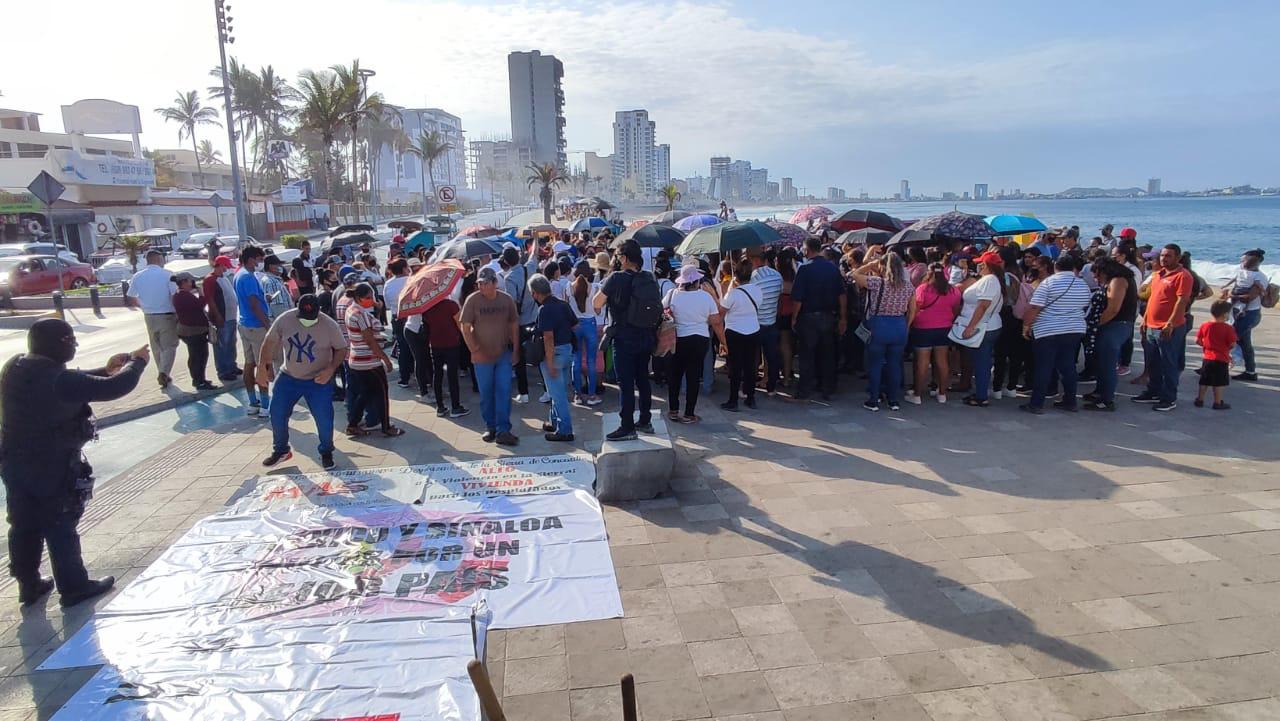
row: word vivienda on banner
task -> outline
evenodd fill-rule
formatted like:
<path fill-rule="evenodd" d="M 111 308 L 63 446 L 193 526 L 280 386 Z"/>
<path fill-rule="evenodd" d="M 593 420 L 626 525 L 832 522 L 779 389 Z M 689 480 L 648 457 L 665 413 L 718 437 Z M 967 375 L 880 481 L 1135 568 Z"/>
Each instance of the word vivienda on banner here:
<path fill-rule="evenodd" d="M 588 456 L 565 455 L 265 478 L 224 512 L 201 520 L 40 667 L 59 668 L 104 664 L 105 668 L 54 718 L 105 721 L 247 717 L 336 719 L 393 714 L 402 721 L 480 717 L 465 668 L 485 630 L 621 617 L 622 611 L 600 507 L 591 492 L 595 472 Z"/>

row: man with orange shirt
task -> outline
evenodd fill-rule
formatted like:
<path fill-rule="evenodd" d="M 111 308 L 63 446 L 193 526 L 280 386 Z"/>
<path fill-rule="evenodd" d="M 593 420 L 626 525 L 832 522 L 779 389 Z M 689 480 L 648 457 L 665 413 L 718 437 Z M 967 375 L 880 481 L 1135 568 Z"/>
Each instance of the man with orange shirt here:
<path fill-rule="evenodd" d="M 1179 360 L 1185 349 L 1185 338 L 1187 333 L 1186 314 L 1193 298 L 1194 278 L 1180 263 L 1182 252 L 1178 245 L 1170 244 L 1161 249 L 1158 259 L 1159 269 L 1153 273 L 1150 283 L 1150 294 L 1143 320 L 1142 330 L 1149 345 L 1147 359 L 1149 381 L 1145 391 L 1132 399 L 1136 403 L 1152 403 L 1155 411 L 1170 411 L 1175 409 L 1180 371 Z"/>

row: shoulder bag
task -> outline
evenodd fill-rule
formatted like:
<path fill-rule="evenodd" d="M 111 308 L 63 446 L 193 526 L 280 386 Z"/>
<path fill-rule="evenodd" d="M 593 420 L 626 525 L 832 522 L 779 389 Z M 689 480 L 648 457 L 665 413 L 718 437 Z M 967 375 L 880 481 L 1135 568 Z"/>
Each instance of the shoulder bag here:
<path fill-rule="evenodd" d="M 866 323 L 866 318 L 873 316 L 880 310 L 881 301 L 886 283 L 881 277 L 875 305 L 875 312 L 867 314 L 855 329 L 855 336 L 865 344 L 869 343 L 872 336 L 872 331 Z"/>

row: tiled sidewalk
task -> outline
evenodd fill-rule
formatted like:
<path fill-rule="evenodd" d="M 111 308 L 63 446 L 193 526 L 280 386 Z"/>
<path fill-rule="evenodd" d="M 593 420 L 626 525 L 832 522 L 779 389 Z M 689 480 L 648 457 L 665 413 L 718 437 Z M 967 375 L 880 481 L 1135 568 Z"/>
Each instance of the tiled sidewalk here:
<path fill-rule="evenodd" d="M 680 427 L 674 495 L 605 509 L 626 618 L 493 633 L 488 661 L 509 717 L 526 721 L 621 719 L 618 676 L 635 673 L 643 719 L 1014 721 L 1122 718 L 1145 721 L 1271 721 L 1280 717 L 1280 478 L 1273 420 L 1280 412 L 1280 380 L 1231 386 L 1229 413 L 1191 407 L 1194 376 L 1187 373 L 1179 410 L 1163 415 L 1124 401 L 1116 414 L 1025 416 L 1008 400 L 986 409 L 931 405 L 872 415 L 858 407 L 862 396 L 844 392 L 834 408 L 764 399 L 755 413 L 723 414 L 716 408 L 725 385 L 702 407 L 703 424 Z M 93 571 L 133 576 L 197 519 L 218 508 L 254 473 L 269 444 L 269 431 L 248 421 L 224 432 L 194 434 L 103 493 L 86 521 L 86 554 Z M 0 721 L 48 717 L 92 672 L 35 672 L 30 670 L 87 618 L 88 609 L 64 614 L 54 604 L 19 613 L 10 589 L 1 610 Z M 510 451 L 480 442 L 478 411 L 458 421 L 436 418 L 432 409 L 400 399 L 394 411 L 409 436 L 363 444 L 339 440 L 339 464 L 365 466 L 489 457 Z M 295 460 L 300 471 L 316 470 L 309 421 L 300 413 L 295 422 Z M 534 431 L 540 406 L 525 408 L 519 456 L 556 451 Z M 578 447 L 589 448 L 599 431 L 594 414 L 580 414 Z M 1276 316 L 1268 316 L 1258 334 L 1264 347 L 1277 347 Z M 1277 353 L 1261 352 L 1261 373 L 1280 376 Z"/>

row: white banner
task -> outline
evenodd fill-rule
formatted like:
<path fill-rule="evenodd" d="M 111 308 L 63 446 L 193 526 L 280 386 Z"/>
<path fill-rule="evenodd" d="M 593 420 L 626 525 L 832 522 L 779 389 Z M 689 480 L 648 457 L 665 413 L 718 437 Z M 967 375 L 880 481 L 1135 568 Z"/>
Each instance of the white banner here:
<path fill-rule="evenodd" d="M 95 720 L 263 718 L 270 719 L 478 719 L 464 664 L 472 655 L 472 608 L 486 608 L 496 629 L 620 617 L 622 610 L 600 508 L 590 490 L 595 474 L 589 456 L 565 455 L 266 478 L 227 512 L 201 520 L 40 666 L 44 669 L 107 664 L 112 673 L 98 675 L 56 718 Z M 411 709 L 396 705 L 413 698 Z"/>
<path fill-rule="evenodd" d="M 156 183 L 154 164 L 150 159 L 125 158 L 116 156 L 95 156 L 83 155 L 72 150 L 53 151 L 53 155 L 57 168 L 52 174 L 64 184 L 78 184 L 120 186 L 135 186 L 150 187 Z"/>

